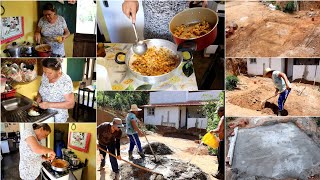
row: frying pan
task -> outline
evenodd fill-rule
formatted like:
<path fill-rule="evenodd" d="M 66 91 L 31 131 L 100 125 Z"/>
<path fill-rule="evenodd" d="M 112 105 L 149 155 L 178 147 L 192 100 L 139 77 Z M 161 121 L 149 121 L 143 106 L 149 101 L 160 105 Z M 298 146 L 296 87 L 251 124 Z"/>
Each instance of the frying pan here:
<path fill-rule="evenodd" d="M 65 171 L 67 170 L 69 166 L 69 162 L 65 160 L 61 159 L 54 159 L 51 163 L 51 168 L 56 171 L 61 172 Z"/>

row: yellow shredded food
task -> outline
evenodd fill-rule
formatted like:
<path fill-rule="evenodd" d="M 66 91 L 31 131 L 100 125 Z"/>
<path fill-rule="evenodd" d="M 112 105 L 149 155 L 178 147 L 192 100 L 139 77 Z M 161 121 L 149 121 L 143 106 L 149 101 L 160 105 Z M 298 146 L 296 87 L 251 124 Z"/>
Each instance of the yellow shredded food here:
<path fill-rule="evenodd" d="M 196 38 L 206 34 L 213 28 L 211 24 L 206 21 L 201 21 L 203 22 L 187 25 L 181 25 L 177 27 L 176 28 L 173 33 L 176 36 L 180 38 L 188 39 L 191 38 Z"/>
<path fill-rule="evenodd" d="M 161 48 L 153 47 L 149 47 L 145 54 L 140 56 L 135 54 L 131 60 L 132 63 L 129 65 L 131 69 L 143 75 L 150 76 L 156 76 L 164 74 L 169 72 L 176 68 L 179 64 L 179 58 L 178 56 L 173 54 L 173 52 L 166 48 L 160 47 Z"/>

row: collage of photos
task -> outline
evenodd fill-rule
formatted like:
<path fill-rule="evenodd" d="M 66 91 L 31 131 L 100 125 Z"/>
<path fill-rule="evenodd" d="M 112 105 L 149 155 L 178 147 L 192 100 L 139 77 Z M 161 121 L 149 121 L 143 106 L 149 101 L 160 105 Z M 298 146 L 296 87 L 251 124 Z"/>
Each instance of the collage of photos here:
<path fill-rule="evenodd" d="M 0 41 L 1 79 L 1 167 L 0 180 L 300 180 L 320 180 L 320 1 L 289 0 L 273 1 L 239 0 L 222 1 L 206 0 L 201 1 L 165 0 L 1 0 L 1 36 Z"/>

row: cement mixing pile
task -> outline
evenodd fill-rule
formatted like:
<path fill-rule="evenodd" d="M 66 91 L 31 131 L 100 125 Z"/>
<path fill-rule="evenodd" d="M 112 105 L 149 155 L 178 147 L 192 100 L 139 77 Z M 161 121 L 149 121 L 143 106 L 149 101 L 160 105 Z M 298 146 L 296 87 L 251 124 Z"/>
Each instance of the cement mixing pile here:
<path fill-rule="evenodd" d="M 312 177 L 319 177 L 320 173 L 320 148 L 307 134 L 302 131 L 293 123 L 289 122 L 290 123 L 281 123 L 267 126 L 263 126 L 247 129 L 240 129 L 238 133 L 233 160 L 232 169 L 232 180 L 259 179 L 271 180 L 272 179 L 296 179 L 307 180 Z"/>
<path fill-rule="evenodd" d="M 154 162 L 154 158 L 152 156 L 148 156 L 143 159 L 137 159 L 133 160 L 133 163 L 140 165 L 162 174 L 163 176 L 151 173 L 132 166 L 128 164 L 122 164 L 120 167 L 120 174 L 122 179 L 131 180 L 138 180 L 136 179 L 143 180 L 205 180 L 209 179 L 207 174 L 203 172 L 200 168 L 177 159 L 170 159 L 166 157 L 160 157 L 158 162 Z"/>
<path fill-rule="evenodd" d="M 153 151 L 156 155 L 165 155 L 172 154 L 173 152 L 170 148 L 163 143 L 155 142 L 151 142 L 150 145 Z M 143 150 L 145 153 L 146 154 L 152 154 L 152 152 L 148 144 L 144 146 L 143 145 Z"/>

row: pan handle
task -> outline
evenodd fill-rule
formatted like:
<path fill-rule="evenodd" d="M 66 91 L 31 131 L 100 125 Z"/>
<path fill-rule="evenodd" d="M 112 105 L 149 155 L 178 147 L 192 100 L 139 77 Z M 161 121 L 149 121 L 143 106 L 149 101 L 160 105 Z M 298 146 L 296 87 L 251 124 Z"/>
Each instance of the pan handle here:
<path fill-rule="evenodd" d="M 195 41 L 191 40 L 186 40 L 188 41 L 185 41 L 179 44 L 177 48 L 177 51 L 182 51 L 180 52 L 187 51 L 192 52 L 196 51 L 197 47 L 197 45 Z"/>
<path fill-rule="evenodd" d="M 126 55 L 126 53 L 120 52 L 118 52 L 115 56 L 115 62 L 119 64 L 125 64 L 125 61 L 119 61 L 118 58 L 119 55 Z"/>

